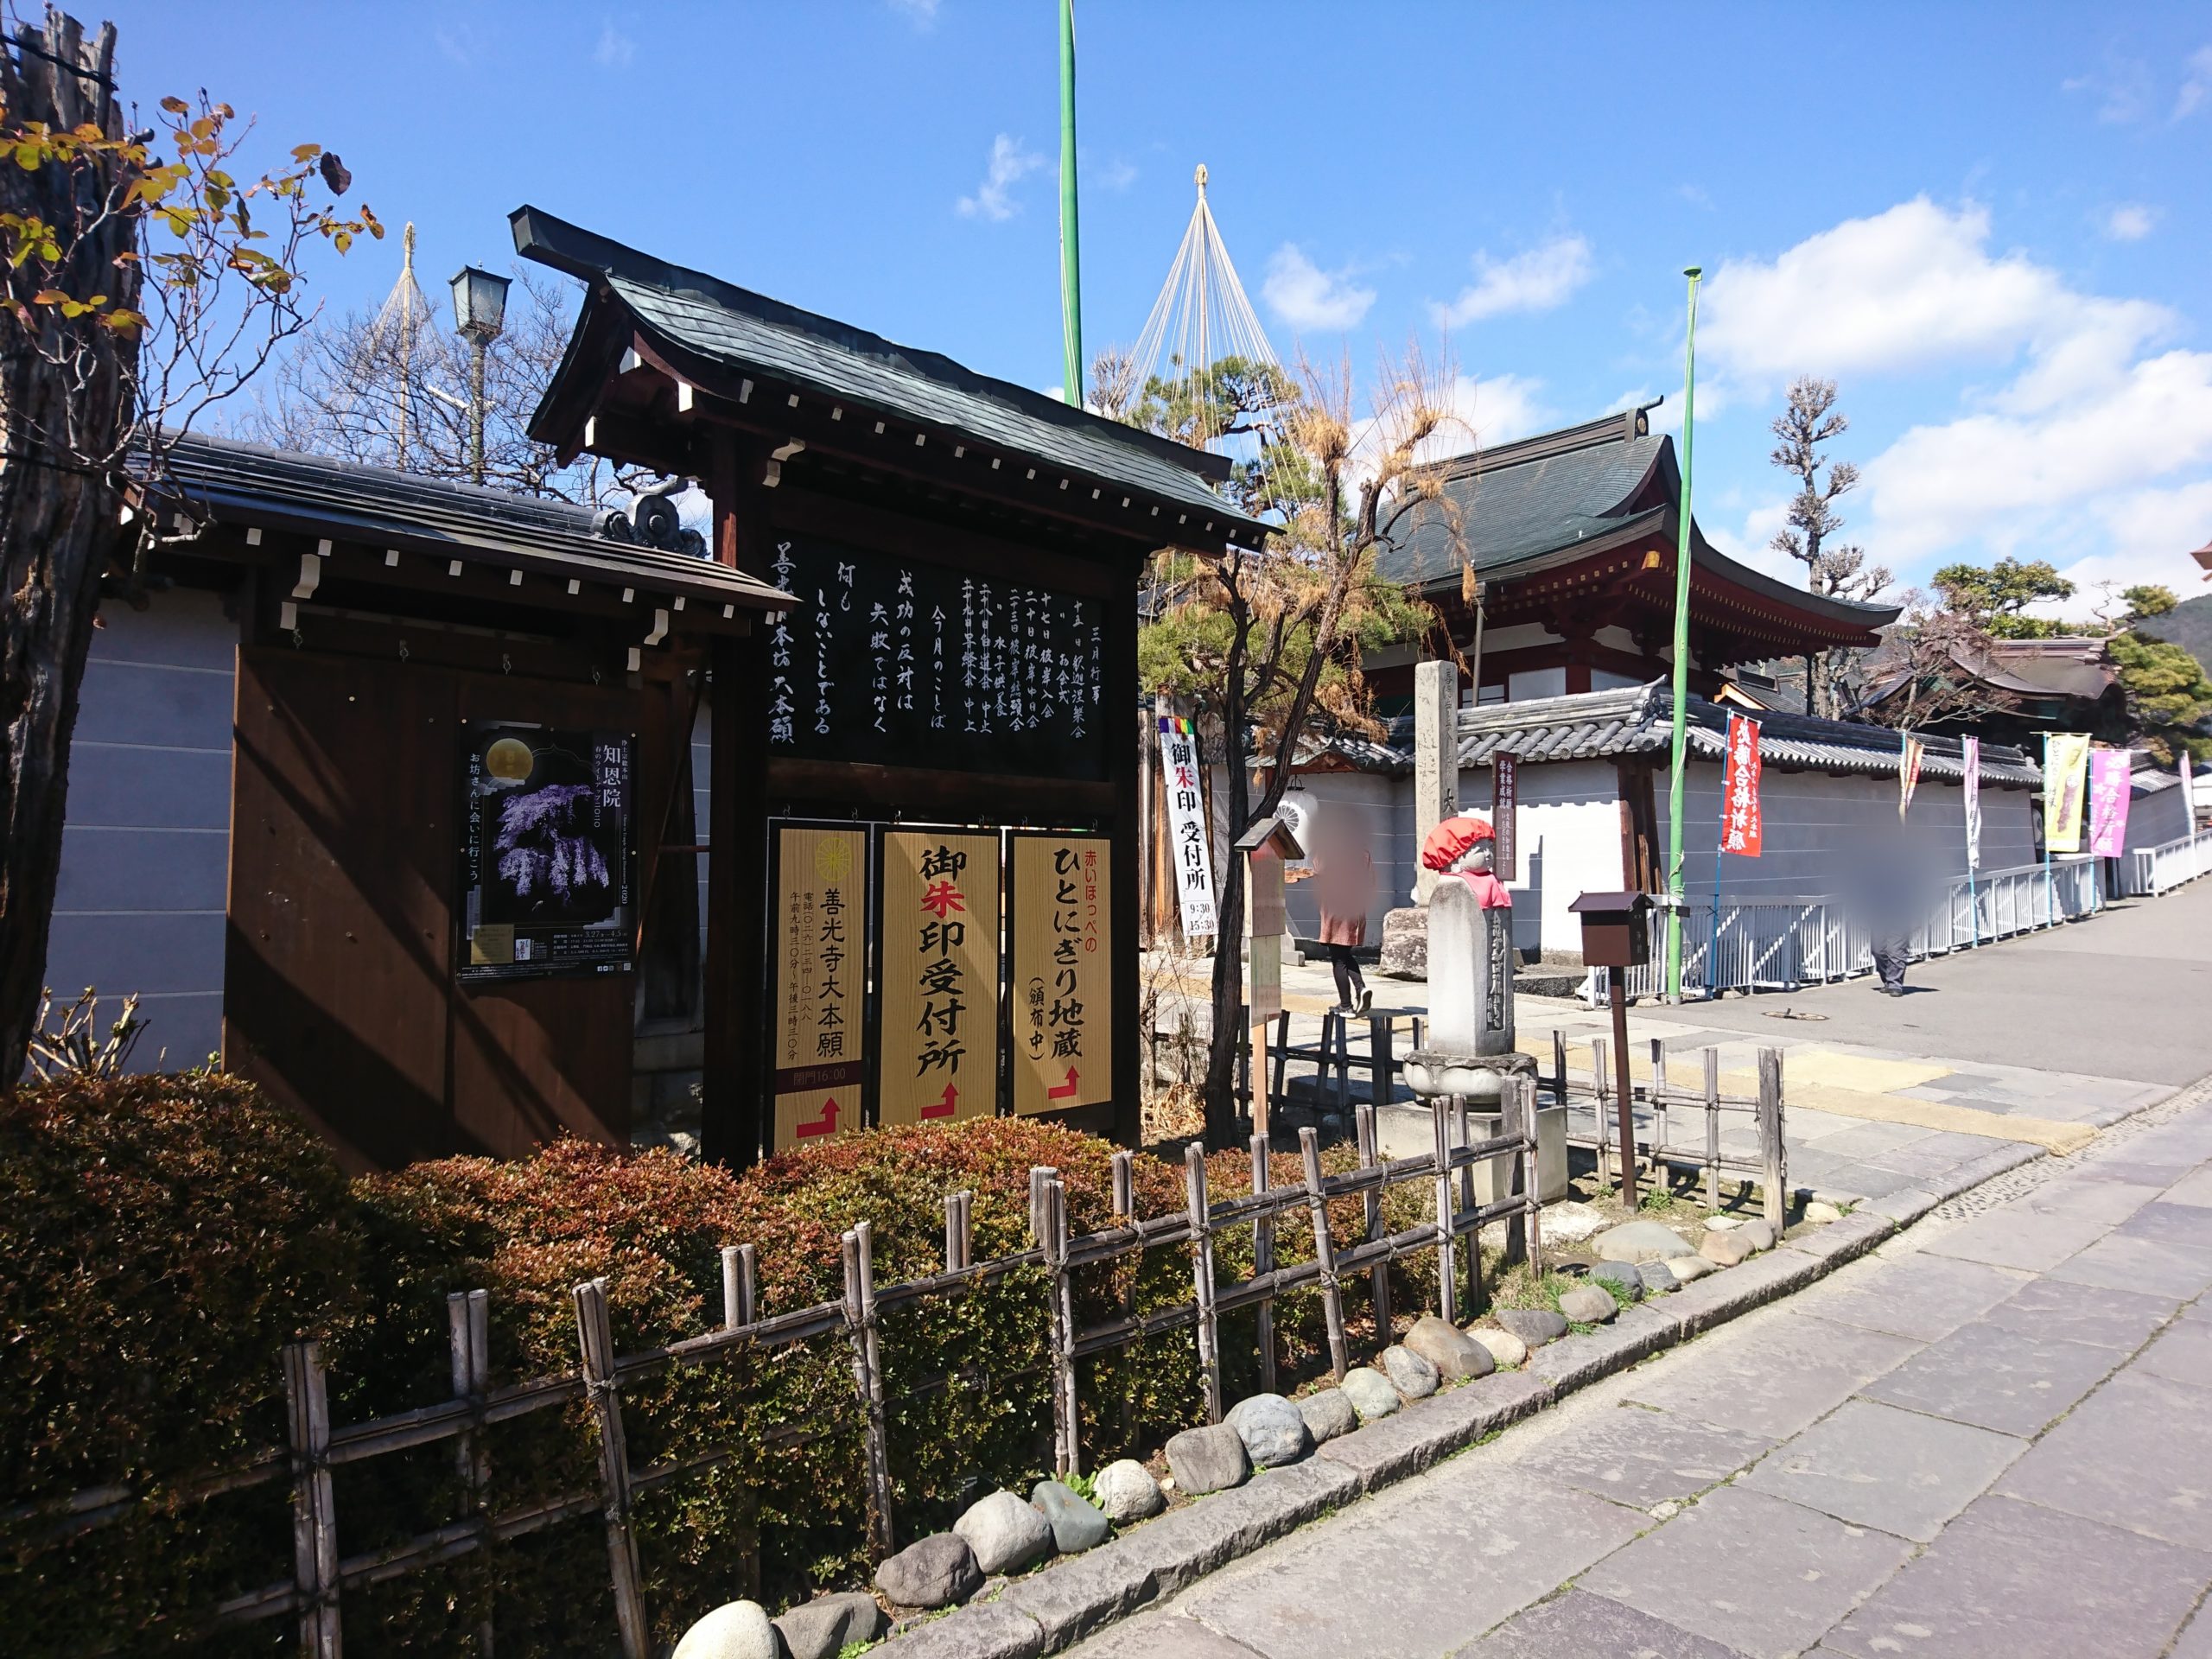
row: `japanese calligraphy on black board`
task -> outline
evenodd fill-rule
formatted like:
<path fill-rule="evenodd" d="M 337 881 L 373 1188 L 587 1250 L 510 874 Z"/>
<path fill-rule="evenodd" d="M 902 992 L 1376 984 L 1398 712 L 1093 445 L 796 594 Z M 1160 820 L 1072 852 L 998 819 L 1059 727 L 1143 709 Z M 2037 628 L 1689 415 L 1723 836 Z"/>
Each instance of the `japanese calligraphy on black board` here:
<path fill-rule="evenodd" d="M 1101 601 L 806 537 L 778 540 L 769 573 L 777 585 L 804 602 L 779 618 L 770 632 L 769 753 L 773 755 L 1084 780 L 1104 779 L 1109 762 L 1101 706 L 1105 605 Z"/>
<path fill-rule="evenodd" d="M 1064 1110 L 1109 1101 L 1114 1088 L 1110 978 L 1113 944 L 1109 927 L 1110 879 L 1108 841 L 1099 836 L 1017 833 L 1013 838 L 1010 930 L 1012 938 L 1014 1110 L 1024 1114 Z"/>
<path fill-rule="evenodd" d="M 626 733 L 562 730 L 529 725 L 474 723 L 465 732 L 462 947 L 456 977 L 467 982 L 563 975 L 629 972 L 634 949 L 632 840 L 633 741 Z"/>
<path fill-rule="evenodd" d="M 997 1109 L 999 1066 L 1000 847 L 997 835 L 897 830 L 884 832 L 879 885 L 880 1023 L 878 1120 L 886 1126 L 992 1116 Z"/>
<path fill-rule="evenodd" d="M 861 1128 L 865 1103 L 865 1071 L 862 1040 L 865 980 L 866 842 L 861 828 L 780 824 L 773 842 L 775 910 L 772 920 L 771 999 L 774 1149 L 779 1151 Z"/>

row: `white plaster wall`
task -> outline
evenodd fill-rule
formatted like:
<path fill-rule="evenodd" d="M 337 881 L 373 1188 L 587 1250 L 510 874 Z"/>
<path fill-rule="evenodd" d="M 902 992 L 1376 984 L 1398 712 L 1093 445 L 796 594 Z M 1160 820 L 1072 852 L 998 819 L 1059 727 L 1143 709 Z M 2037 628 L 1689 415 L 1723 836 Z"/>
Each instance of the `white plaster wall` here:
<path fill-rule="evenodd" d="M 215 594 L 181 589 L 155 594 L 146 612 L 118 603 L 105 606 L 87 662 L 71 755 L 63 844 L 45 979 L 65 1001 L 89 986 L 100 991 L 104 1020 L 124 995 L 136 992 L 148 1027 L 135 1052 L 134 1070 L 194 1066 L 219 1047 L 224 974 L 235 658 L 238 631 Z"/>
<path fill-rule="evenodd" d="M 1566 671 L 1562 666 L 1511 673 L 1508 677 L 1507 701 L 1511 702 L 1566 696 Z"/>
<path fill-rule="evenodd" d="M 1515 944 L 1526 958 L 1542 951 L 1580 953 L 1580 925 L 1567 908 L 1584 890 L 1618 888 L 1622 882 L 1617 772 L 1611 759 L 1522 765 L 1518 772 L 1518 880 L 1509 884 L 1515 900 Z M 1495 790 L 1490 767 L 1463 768 L 1459 781 L 1463 808 L 1489 815 Z"/>

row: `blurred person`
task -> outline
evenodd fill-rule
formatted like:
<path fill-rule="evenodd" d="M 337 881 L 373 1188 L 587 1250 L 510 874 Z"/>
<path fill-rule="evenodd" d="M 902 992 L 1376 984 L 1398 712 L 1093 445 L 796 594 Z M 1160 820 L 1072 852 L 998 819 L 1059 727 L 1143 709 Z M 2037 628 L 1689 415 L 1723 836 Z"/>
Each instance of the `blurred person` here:
<path fill-rule="evenodd" d="M 1313 854 L 1323 944 L 1327 951 L 1342 1010 L 1364 1014 L 1371 1006 L 1372 992 L 1365 984 L 1356 951 L 1363 944 L 1367 918 L 1375 896 L 1376 879 L 1363 810 L 1351 803 L 1332 803 L 1321 813 Z"/>

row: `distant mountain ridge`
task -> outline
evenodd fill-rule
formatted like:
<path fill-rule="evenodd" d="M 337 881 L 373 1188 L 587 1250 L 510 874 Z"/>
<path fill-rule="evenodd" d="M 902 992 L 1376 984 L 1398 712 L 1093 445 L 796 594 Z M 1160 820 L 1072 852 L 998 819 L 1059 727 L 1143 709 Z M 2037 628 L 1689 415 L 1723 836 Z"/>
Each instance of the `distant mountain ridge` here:
<path fill-rule="evenodd" d="M 2147 620 L 2138 626 L 2137 632 L 2147 637 L 2181 645 L 2205 666 L 2208 677 L 2212 677 L 2212 594 L 2202 594 L 2184 600 L 2172 613 Z"/>

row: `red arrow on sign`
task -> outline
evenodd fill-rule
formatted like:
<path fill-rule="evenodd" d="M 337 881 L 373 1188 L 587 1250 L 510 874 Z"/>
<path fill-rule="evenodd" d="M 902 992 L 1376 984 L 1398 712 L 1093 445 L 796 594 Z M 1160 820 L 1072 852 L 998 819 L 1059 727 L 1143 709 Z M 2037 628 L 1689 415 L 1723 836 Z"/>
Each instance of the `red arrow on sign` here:
<path fill-rule="evenodd" d="M 1047 1099 L 1071 1098 L 1078 1093 L 1077 1079 L 1079 1075 L 1077 1068 L 1071 1065 L 1067 1071 L 1065 1082 L 1060 1085 L 1047 1087 Z"/>
<path fill-rule="evenodd" d="M 826 1101 L 819 1119 L 810 1122 L 801 1122 L 797 1126 L 796 1134 L 800 1138 L 809 1138 L 832 1135 L 836 1132 L 837 1117 L 840 1109 L 838 1103 L 832 1097 Z"/>
<path fill-rule="evenodd" d="M 940 1101 L 937 1103 L 922 1107 L 918 1116 L 925 1120 L 955 1116 L 958 1091 L 957 1086 L 949 1082 Z"/>

